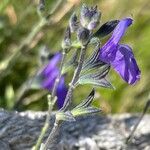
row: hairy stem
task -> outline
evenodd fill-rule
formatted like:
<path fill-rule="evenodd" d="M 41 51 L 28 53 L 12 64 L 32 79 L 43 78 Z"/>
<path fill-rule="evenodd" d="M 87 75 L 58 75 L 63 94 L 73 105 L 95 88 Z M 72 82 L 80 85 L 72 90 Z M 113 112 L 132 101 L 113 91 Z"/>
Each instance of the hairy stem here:
<path fill-rule="evenodd" d="M 45 122 L 39 137 L 35 146 L 33 149 L 34 150 L 38 150 L 42 142 L 42 140 L 49 127 L 49 121 L 51 116 L 51 112 L 55 103 L 55 98 L 56 92 L 60 79 L 62 75 L 62 70 L 65 59 L 66 53 L 63 52 L 62 55 L 62 59 L 60 65 L 60 72 L 57 78 L 56 79 L 53 87 L 51 96 L 49 100 L 49 106 Z M 54 125 L 55 127 L 55 124 Z"/>
<path fill-rule="evenodd" d="M 80 72 L 81 72 L 84 61 L 85 56 L 86 52 L 87 45 L 86 45 L 81 48 L 81 49 L 79 61 L 78 65 L 74 73 L 71 83 L 69 84 L 69 88 L 67 93 L 66 98 L 64 102 L 64 104 L 61 110 L 65 111 L 67 109 L 71 102 L 73 92 L 75 83 L 76 83 L 79 78 Z"/>
<path fill-rule="evenodd" d="M 69 86 L 69 90 L 68 90 L 64 104 L 61 110 L 64 111 L 67 109 L 71 101 L 72 96 L 75 83 L 76 83 L 79 78 L 80 72 L 81 72 L 84 61 L 85 56 L 87 47 L 87 44 L 85 47 L 84 45 L 81 49 L 79 60 L 79 62 L 77 67 L 75 71 L 71 82 Z M 58 121 L 56 117 L 55 121 L 54 126 L 52 129 L 51 133 L 49 134 L 48 139 L 47 138 L 45 145 L 44 143 L 44 148 L 41 150 L 45 150 L 47 149 L 49 144 L 51 143 L 57 132 L 59 125 L 59 119 Z"/>
<path fill-rule="evenodd" d="M 48 147 L 52 139 L 54 139 L 55 136 L 58 130 L 59 126 L 59 120 L 55 119 L 55 122 L 51 132 L 48 137 L 45 143 L 43 148 L 41 149 L 43 150 L 47 150 Z"/>
<path fill-rule="evenodd" d="M 32 149 L 33 150 L 39 150 L 39 148 L 42 142 L 42 140 L 44 136 L 48 129 L 49 125 L 49 120 L 53 106 L 53 103 L 49 101 L 49 106 L 46 118 L 44 125 L 41 132 L 39 136 L 36 144 Z"/>
<path fill-rule="evenodd" d="M 66 54 L 63 50 L 62 56 L 62 60 L 60 66 L 60 72 L 58 76 L 55 81 L 54 85 L 51 96 L 52 100 L 54 98 L 56 94 L 56 90 L 58 86 L 58 84 L 62 75 L 62 71 L 64 62 L 65 60 Z"/>

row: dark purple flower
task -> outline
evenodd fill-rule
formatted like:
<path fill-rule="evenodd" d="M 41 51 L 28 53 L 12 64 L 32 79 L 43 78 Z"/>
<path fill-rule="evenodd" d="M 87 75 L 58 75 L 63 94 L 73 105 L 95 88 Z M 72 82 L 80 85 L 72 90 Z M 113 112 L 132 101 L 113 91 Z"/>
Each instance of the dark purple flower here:
<path fill-rule="evenodd" d="M 58 97 L 57 102 L 59 108 L 63 108 L 62 107 L 64 103 L 64 102 L 68 89 L 65 84 L 64 75 L 60 80 L 56 93 L 57 97 Z"/>
<path fill-rule="evenodd" d="M 137 64 L 133 54 L 132 50 L 129 46 L 120 44 L 119 43 L 122 37 L 125 33 L 126 29 L 132 24 L 132 19 L 130 18 L 125 18 L 120 21 L 116 27 L 110 39 L 106 42 L 102 48 L 100 48 L 100 59 L 105 62 L 110 64 L 114 69 L 127 83 L 131 84 L 135 84 L 140 78 L 140 71 Z"/>
<path fill-rule="evenodd" d="M 61 53 L 56 53 L 53 57 L 48 63 L 49 64 L 45 65 L 43 69 L 41 70 L 40 75 L 42 79 L 41 82 L 41 86 L 43 89 L 47 89 L 47 90 L 51 91 L 54 85 L 54 83 L 56 79 L 60 72 L 57 66 L 57 65 L 61 59 L 62 56 Z M 65 84 L 64 77 L 65 76 L 62 76 L 58 85 L 56 93 L 58 99 L 57 100 L 58 107 L 61 108 L 65 99 L 67 92 L 67 88 Z"/>

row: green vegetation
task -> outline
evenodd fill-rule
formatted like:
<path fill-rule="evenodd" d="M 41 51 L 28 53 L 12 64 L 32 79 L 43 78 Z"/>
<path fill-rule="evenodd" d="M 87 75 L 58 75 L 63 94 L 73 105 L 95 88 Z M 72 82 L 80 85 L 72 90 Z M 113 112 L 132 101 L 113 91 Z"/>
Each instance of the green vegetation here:
<path fill-rule="evenodd" d="M 49 25 L 43 25 L 37 29 L 39 31 L 34 38 L 31 34 L 40 20 L 37 9 L 38 0 L 28 0 L 24 1 L 12 0 L 1 0 L 0 3 L 0 90 L 0 107 L 11 110 L 15 104 L 22 91 L 25 82 L 35 74 L 40 66 L 38 59 L 39 57 L 39 50 L 43 45 L 47 45 L 52 53 L 61 49 L 61 42 L 65 28 L 66 27 L 70 16 L 74 10 L 78 11 L 82 3 L 84 2 L 90 5 L 94 5 L 97 4 L 102 13 L 101 24 L 111 19 L 120 19 L 124 17 L 133 17 L 134 23 L 129 29 L 122 42 L 129 43 L 133 48 L 134 53 L 142 73 L 141 75 L 141 79 L 135 86 L 128 85 L 112 70 L 108 77 L 112 83 L 116 88 L 115 90 L 101 89 L 97 89 L 95 105 L 103 108 L 107 112 L 140 112 L 147 101 L 150 89 L 150 64 L 149 60 L 150 56 L 150 9 L 149 0 L 80 0 L 63 0 L 55 13 L 51 16 Z M 25 93 L 19 106 L 19 110 L 47 110 L 46 92 L 42 90 L 33 90 Z M 91 87 L 87 86 L 81 87 L 81 86 L 75 90 L 74 103 L 77 103 L 89 94 Z M 56 4 L 56 0 L 48 0 L 47 6 L 52 10 Z M 107 39 L 107 38 L 102 40 L 103 44 Z M 31 37 L 28 37 L 29 33 Z"/>

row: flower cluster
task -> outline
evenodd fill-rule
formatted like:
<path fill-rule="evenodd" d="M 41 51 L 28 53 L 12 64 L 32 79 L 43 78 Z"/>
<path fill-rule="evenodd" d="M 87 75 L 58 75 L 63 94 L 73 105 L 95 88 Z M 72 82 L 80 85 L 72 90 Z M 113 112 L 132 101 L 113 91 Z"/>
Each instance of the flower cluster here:
<path fill-rule="evenodd" d="M 69 49 L 72 45 L 71 37 L 71 33 L 76 33 L 77 35 L 77 41 L 81 43 L 82 45 L 86 45 L 88 40 L 89 42 L 96 34 L 96 36 L 103 35 L 101 34 L 107 35 L 113 31 L 112 35 L 111 36 L 107 42 L 101 47 L 99 45 L 98 52 L 98 60 L 96 61 L 102 62 L 111 66 L 122 78 L 124 80 L 129 84 L 135 84 L 140 78 L 140 71 L 131 48 L 130 46 L 124 44 L 120 44 L 120 40 L 124 35 L 128 27 L 132 24 L 133 20 L 130 18 L 123 18 L 125 19 L 111 21 L 104 24 L 99 28 L 97 32 L 94 33 L 94 31 L 98 26 L 100 21 L 101 13 L 101 12 L 97 10 L 97 5 L 96 7 L 92 7 L 90 8 L 85 5 L 83 5 L 81 9 L 80 17 L 79 21 L 77 16 L 74 12 L 70 19 L 69 23 L 69 27 L 67 29 L 67 33 L 64 40 L 63 47 L 65 49 Z M 56 53 L 52 59 L 50 60 L 48 64 L 44 66 L 40 74 L 42 78 L 41 87 L 43 88 L 51 91 L 53 87 L 55 81 L 60 71 L 59 70 L 57 65 L 58 63 L 61 59 L 61 55 L 60 53 Z M 59 107 L 62 107 L 67 91 L 67 88 L 64 80 L 65 76 L 63 75 L 60 80 L 57 90 L 58 102 Z M 99 66 L 97 65 L 92 65 L 95 66 Z"/>
<path fill-rule="evenodd" d="M 130 18 L 126 18 L 121 20 L 120 20 L 118 24 L 114 30 L 112 35 L 108 41 L 100 48 L 100 56 L 99 58 L 103 61 L 110 64 L 114 69 L 127 83 L 131 84 L 135 84 L 140 78 L 140 71 L 137 64 L 132 51 L 131 47 L 127 46 L 129 45 L 122 44 L 118 44 L 125 33 L 126 29 L 132 24 L 132 19 Z"/>

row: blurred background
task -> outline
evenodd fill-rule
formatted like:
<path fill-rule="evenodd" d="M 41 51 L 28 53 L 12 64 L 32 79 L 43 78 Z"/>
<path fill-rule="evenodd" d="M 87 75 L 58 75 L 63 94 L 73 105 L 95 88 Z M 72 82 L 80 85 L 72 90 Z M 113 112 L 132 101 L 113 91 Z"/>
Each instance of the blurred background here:
<path fill-rule="evenodd" d="M 51 16 L 49 25 L 43 25 L 43 27 L 36 28 L 40 18 L 37 12 L 38 0 L 0 0 L 0 107 L 9 110 L 15 109 L 21 111 L 28 110 L 43 111 L 47 109 L 47 98 L 46 96 L 48 92 L 43 90 L 34 90 L 24 93 L 22 97 L 24 83 L 36 73 L 39 66 L 39 51 L 43 45 L 47 45 L 52 53 L 60 50 L 64 31 L 68 23 L 69 18 L 73 11 L 79 12 L 82 3 L 85 3 L 89 5 L 98 5 L 98 8 L 102 11 L 101 24 L 102 24 L 109 20 L 116 19 L 120 19 L 124 17 L 132 17 L 135 23 L 128 30 L 126 35 L 121 42 L 123 43 L 127 43 L 132 46 L 138 64 L 141 70 L 141 80 L 136 85 L 132 86 L 125 83 L 112 69 L 109 75 L 109 79 L 116 89 L 114 90 L 98 88 L 96 90 L 96 100 L 93 105 L 100 107 L 107 113 L 138 112 L 142 111 L 150 93 L 150 26 L 150 5 L 149 0 L 64 0 L 61 2 L 57 0 L 47 0 L 47 5 L 46 9 L 52 10 L 59 2 L 59 6 L 56 12 Z M 79 86 L 74 93 L 74 104 L 76 104 L 90 93 L 91 86 Z M 102 39 L 102 44 L 109 38 Z M 36 31 L 37 35 L 33 36 Z M 16 108 L 13 107 L 17 104 Z M 17 101 L 21 99 L 19 103 Z"/>

